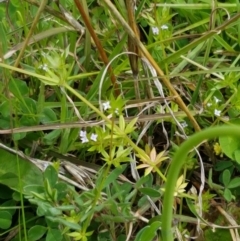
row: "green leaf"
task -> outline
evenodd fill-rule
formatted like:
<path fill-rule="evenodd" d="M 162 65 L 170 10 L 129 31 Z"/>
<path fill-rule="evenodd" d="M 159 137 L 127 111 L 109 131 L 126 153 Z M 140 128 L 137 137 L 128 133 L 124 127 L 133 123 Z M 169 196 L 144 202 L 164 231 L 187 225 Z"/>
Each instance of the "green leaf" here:
<path fill-rule="evenodd" d="M 233 160 L 235 160 L 234 153 L 235 151 L 240 150 L 240 142 L 239 138 L 226 136 L 220 136 L 219 138 L 219 142 L 222 150 L 224 154 Z M 240 120 L 238 119 L 233 120 L 229 121 L 229 123 L 233 124 L 240 125 Z"/>
<path fill-rule="evenodd" d="M 25 160 L 20 157 L 10 153 L 5 150 L 1 149 L 0 150 L 0 183 L 1 183 L 9 187 L 14 190 L 19 191 L 19 182 L 21 181 L 23 187 L 30 184 L 43 185 L 42 176 L 42 174 L 40 170 L 33 164 L 28 161 Z"/>
<path fill-rule="evenodd" d="M 127 165 L 123 165 L 119 166 L 120 167 L 114 169 L 109 175 L 106 179 L 104 183 L 103 189 L 104 188 L 106 187 L 118 178 L 121 173 L 122 175 L 122 172 L 126 169 Z"/>
<path fill-rule="evenodd" d="M 162 194 L 158 191 L 152 188 L 151 188 L 143 187 L 145 188 L 140 188 L 139 191 L 144 194 L 149 196 L 150 197 L 160 197 L 161 195 Z"/>
<path fill-rule="evenodd" d="M 57 121 L 57 117 L 55 113 L 51 108 L 45 107 L 42 112 L 41 115 L 40 122 L 44 124 L 47 124 L 52 123 Z"/>
<path fill-rule="evenodd" d="M 38 123 L 38 122 L 37 118 L 29 118 L 29 115 L 24 115 L 20 118 L 19 122 L 19 126 L 30 126 L 37 125 Z"/>
<path fill-rule="evenodd" d="M 157 233 L 156 234 L 157 230 L 161 227 L 161 222 L 157 221 L 155 222 L 151 223 L 153 224 L 147 226 L 140 230 L 140 231 L 137 235 L 135 239 L 135 241 L 144 241 L 148 240 L 149 241 L 153 240 Z"/>
<path fill-rule="evenodd" d="M 26 137 L 26 133 L 14 133 L 13 136 L 13 140 L 17 141 L 22 139 Z"/>
<path fill-rule="evenodd" d="M 48 196 L 49 197 L 52 199 L 53 197 L 53 191 L 52 187 L 51 187 L 49 182 L 48 179 L 45 179 L 44 181 L 44 185 L 46 193 Z"/>
<path fill-rule="evenodd" d="M 3 229 L 7 229 L 11 227 L 12 219 L 12 215 L 7 211 L 0 211 L 0 228 Z"/>
<path fill-rule="evenodd" d="M 10 115 L 10 102 L 6 101 L 3 101 L 0 106 L 0 113 L 1 113 L 3 117 L 9 117 Z"/>
<path fill-rule="evenodd" d="M 52 207 L 51 206 L 49 203 L 42 202 L 40 199 L 40 201 L 35 199 L 31 200 L 30 201 L 30 202 L 35 204 L 38 205 L 37 210 L 37 214 L 39 217 L 49 214 L 48 210 Z"/>
<path fill-rule="evenodd" d="M 49 212 L 51 216 L 58 216 L 62 215 L 62 211 L 60 209 L 53 207 L 52 207 L 48 209 L 48 214 Z"/>
<path fill-rule="evenodd" d="M 26 185 L 24 188 L 24 193 L 28 195 L 32 195 L 32 192 L 40 194 L 43 194 L 44 192 L 44 187 L 40 185 L 35 185 L 29 184 L 31 185 Z"/>
<path fill-rule="evenodd" d="M 232 189 L 230 188 L 235 188 L 240 186 L 240 177 L 235 177 L 237 178 L 232 179 L 227 186 L 227 188 Z"/>
<path fill-rule="evenodd" d="M 10 118 L 9 117 L 3 118 L 3 116 L 0 120 L 0 128 L 3 129 L 7 129 L 11 128 L 10 123 Z"/>
<path fill-rule="evenodd" d="M 239 165 L 240 163 L 240 149 L 239 149 L 235 151 L 234 152 L 234 158 Z"/>
<path fill-rule="evenodd" d="M 62 241 L 63 239 L 63 237 L 61 231 L 57 229 L 51 229 L 47 232 L 46 241 Z"/>
<path fill-rule="evenodd" d="M 62 206 L 58 206 L 57 209 L 64 211 L 70 211 L 75 209 L 75 206 L 73 205 L 60 205 Z"/>
<path fill-rule="evenodd" d="M 28 94 L 28 87 L 25 81 L 20 80 L 16 79 L 10 79 L 9 82 L 8 87 L 11 93 L 17 98 L 21 100 L 23 97 L 24 96 Z"/>
<path fill-rule="evenodd" d="M 57 217 L 47 216 L 47 219 L 55 223 L 57 223 L 65 225 L 65 226 L 71 228 L 69 229 L 80 230 L 81 228 L 81 226 L 79 224 L 67 221 L 60 217 Z"/>
<path fill-rule="evenodd" d="M 62 131 L 63 130 L 54 130 L 44 136 L 43 139 L 44 143 L 48 145 L 50 145 L 54 143 L 55 143 L 56 140 L 60 135 Z"/>
<path fill-rule="evenodd" d="M 28 230 L 28 238 L 30 241 L 34 241 L 38 240 L 46 233 L 47 229 L 46 227 L 40 225 L 36 225 L 32 227 Z"/>
<path fill-rule="evenodd" d="M 121 114 L 119 117 L 119 127 L 123 132 L 125 129 L 125 121 L 123 116 Z"/>
<path fill-rule="evenodd" d="M 152 175 L 146 175 L 148 176 L 143 176 L 136 182 L 135 187 L 138 188 L 144 184 L 148 183 L 151 188 L 152 184 Z"/>
<path fill-rule="evenodd" d="M 52 165 L 48 165 L 48 166 L 44 172 L 43 175 L 44 179 L 47 179 L 51 188 L 55 188 L 54 187 L 56 184 L 58 180 L 58 174 L 56 170 Z"/>
<path fill-rule="evenodd" d="M 222 181 L 225 187 L 227 187 L 230 181 L 231 175 L 230 171 L 227 169 L 225 170 L 224 171 L 222 175 Z"/>
<path fill-rule="evenodd" d="M 68 190 L 68 185 L 66 183 L 60 182 L 56 184 L 54 188 L 56 189 L 58 193 L 57 194 L 57 200 L 61 200 L 61 199 L 65 198 Z"/>
<path fill-rule="evenodd" d="M 227 187 L 224 191 L 223 195 L 226 200 L 226 201 L 230 202 L 232 199 L 232 193 L 231 192 Z"/>
<path fill-rule="evenodd" d="M 33 115 L 36 115 L 37 111 L 36 101 L 28 97 L 24 97 L 20 103 L 19 104 L 19 105 L 21 109 L 22 113 L 27 114 L 29 114 L 29 118 L 31 118 L 35 119 L 36 122 L 38 122 L 37 117 Z"/>
<path fill-rule="evenodd" d="M 9 212 L 12 217 L 15 213 L 17 209 L 15 209 L 16 203 L 16 201 L 12 199 L 9 200 L 1 204 L 1 206 L 0 206 L 3 211 L 3 209 L 4 207 L 4 211 L 5 211 Z M 1 191 L 1 196 L 2 194 L 2 189 Z"/>
<path fill-rule="evenodd" d="M 222 171 L 233 166 L 233 162 L 229 160 L 225 161 L 218 161 L 214 166 L 214 170 L 218 171 Z"/>
<path fill-rule="evenodd" d="M 131 122 L 127 125 L 125 130 L 125 134 L 128 134 L 134 131 L 135 129 L 134 125 L 135 125 L 138 119 L 139 118 L 133 118 L 135 119 L 131 120 Z"/>

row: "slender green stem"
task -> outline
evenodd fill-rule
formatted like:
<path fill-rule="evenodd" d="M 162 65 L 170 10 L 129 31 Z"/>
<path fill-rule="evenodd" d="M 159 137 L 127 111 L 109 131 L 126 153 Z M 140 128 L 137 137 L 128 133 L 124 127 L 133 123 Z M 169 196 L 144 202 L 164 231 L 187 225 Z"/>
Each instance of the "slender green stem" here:
<path fill-rule="evenodd" d="M 163 179 L 166 183 L 167 179 L 164 175 L 160 170 L 160 169 L 156 167 L 154 168 L 155 170 L 162 179 Z"/>
<path fill-rule="evenodd" d="M 172 210 L 174 198 L 174 192 L 177 180 L 181 169 L 186 159 L 189 152 L 200 143 L 206 140 L 219 136 L 231 136 L 240 138 L 240 127 L 235 125 L 231 126 L 225 126 L 209 128 L 197 133 L 192 136 L 186 141 L 185 141 L 175 154 L 170 167 L 169 172 L 167 176 L 167 180 L 166 184 L 163 204 L 162 225 L 162 240 L 167 241 L 173 241 L 173 233 L 171 227 L 173 216 Z"/>

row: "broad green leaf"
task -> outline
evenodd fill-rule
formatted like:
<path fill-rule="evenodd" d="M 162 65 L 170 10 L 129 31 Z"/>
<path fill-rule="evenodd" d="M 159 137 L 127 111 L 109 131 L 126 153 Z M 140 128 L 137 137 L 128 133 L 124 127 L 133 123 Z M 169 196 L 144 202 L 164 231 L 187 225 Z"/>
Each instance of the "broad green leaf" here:
<path fill-rule="evenodd" d="M 17 210 L 18 207 L 16 207 L 17 205 L 16 206 L 16 201 L 12 199 L 11 199 L 7 201 L 3 203 L 2 203 L 0 207 L 2 208 L 0 209 L 8 212 L 12 215 L 10 216 L 13 216 Z M 1 194 L 2 196 L 2 193 Z"/>
<path fill-rule="evenodd" d="M 21 113 L 28 114 L 29 116 L 29 118 L 31 118 L 35 119 L 36 122 L 38 122 L 38 118 L 36 117 L 37 109 L 36 101 L 31 98 L 27 97 L 22 98 L 22 101 L 19 102 L 19 106 L 21 111 L 23 112 Z"/>
<path fill-rule="evenodd" d="M 224 154 L 233 160 L 235 160 L 235 158 L 234 153 L 238 150 L 240 150 L 240 140 L 237 138 L 226 136 L 220 136 L 219 138 L 219 142 L 221 147 Z M 229 123 L 237 125 L 240 125 L 240 120 L 238 119 L 236 119 L 229 122 Z"/>
<path fill-rule="evenodd" d="M 240 149 L 239 149 L 235 151 L 234 152 L 234 158 L 239 165 L 240 163 Z"/>
<path fill-rule="evenodd" d="M 137 235 L 135 239 L 135 241 L 147 241 L 145 240 L 151 241 L 153 240 L 157 233 L 157 230 L 161 227 L 161 223 L 158 221 L 154 222 L 152 224 L 145 227 L 141 230 L 140 231 Z"/>
<path fill-rule="evenodd" d="M 11 226 L 12 220 L 12 215 L 7 211 L 0 211 L 0 228 L 3 229 L 7 229 Z"/>
<path fill-rule="evenodd" d="M 31 227 L 28 231 L 28 239 L 32 241 L 36 241 L 38 240 L 46 233 L 47 229 L 46 227 L 39 225 L 38 225 Z"/>
<path fill-rule="evenodd" d="M 42 114 L 41 112 L 40 122 L 44 124 L 47 124 L 52 123 L 57 121 L 56 113 L 50 108 L 46 107 L 43 110 Z"/>
<path fill-rule="evenodd" d="M 47 179 L 49 183 L 52 188 L 54 187 L 58 180 L 58 174 L 56 170 L 52 165 L 48 165 L 48 166 L 44 172 L 43 175 L 44 179 Z"/>
<path fill-rule="evenodd" d="M 240 186 L 240 177 L 236 177 L 232 179 L 227 186 L 227 188 L 232 189 L 230 188 L 235 188 Z"/>
<path fill-rule="evenodd" d="M 229 160 L 227 161 L 218 161 L 214 166 L 214 170 L 218 171 L 222 171 L 233 166 L 233 162 Z"/>
<path fill-rule="evenodd" d="M 42 176 L 42 174 L 40 170 L 33 164 L 23 159 L 22 158 L 8 152 L 6 150 L 0 149 L 0 183 L 1 183 L 9 187 L 14 190 L 19 191 L 19 182 L 21 181 L 22 186 L 31 185 L 29 184 L 43 185 Z M 19 165 L 19 169 L 18 171 L 18 167 Z"/>
<path fill-rule="evenodd" d="M 149 183 L 151 184 L 148 186 L 151 186 L 152 180 L 152 175 L 146 175 L 148 176 L 143 176 L 136 182 L 135 187 L 138 188 L 144 184 Z"/>
<path fill-rule="evenodd" d="M 120 167 L 114 169 L 109 175 L 106 179 L 104 183 L 103 189 L 104 188 L 106 187 L 119 177 L 120 174 L 126 169 L 127 165 L 123 165 L 119 166 Z"/>
<path fill-rule="evenodd" d="M 48 213 L 49 212 L 51 216 L 58 216 L 62 215 L 62 211 L 60 209 L 53 207 L 52 207 L 48 209 Z"/>
<path fill-rule="evenodd" d="M 0 128 L 3 129 L 7 129 L 11 128 L 10 123 L 10 118 L 8 117 L 4 117 L 3 119 L 3 116 L 0 120 Z"/>
<path fill-rule="evenodd" d="M 75 209 L 75 206 L 73 205 L 63 205 L 56 207 L 60 210 L 65 211 L 70 211 Z"/>
<path fill-rule="evenodd" d="M 139 191 L 144 194 L 149 196 L 150 197 L 160 197 L 161 195 L 161 193 L 153 188 L 149 188 L 145 187 L 147 188 L 140 188 Z"/>
<path fill-rule="evenodd" d="M 52 206 L 48 203 L 46 203 L 40 200 L 32 199 L 34 200 L 30 200 L 30 202 L 35 204 L 38 205 L 37 211 L 37 215 L 40 217 L 48 214 L 50 213 L 48 212 L 51 207 Z"/>
<path fill-rule="evenodd" d="M 240 144 L 239 140 L 233 137 L 225 136 L 224 137 L 220 137 L 219 139 L 220 145 L 224 154 L 233 160 L 234 160 L 234 152 L 239 149 L 240 149 Z"/>
<path fill-rule="evenodd" d="M 29 118 L 29 115 L 24 115 L 20 118 L 19 122 L 19 126 L 30 126 L 37 125 L 39 123 L 37 119 L 38 118 Z M 20 134 L 22 134 L 21 132 Z"/>
<path fill-rule="evenodd" d="M 232 198 L 232 194 L 230 190 L 227 188 L 224 190 L 224 194 L 223 195 L 226 200 L 226 201 L 230 202 Z"/>
<path fill-rule="evenodd" d="M 29 194 L 27 195 L 32 195 L 32 192 L 40 194 L 44 193 L 44 187 L 40 185 L 35 185 L 29 184 L 31 185 L 28 185 L 24 187 L 24 193 Z"/>
<path fill-rule="evenodd" d="M 13 136 L 13 140 L 17 141 L 23 139 L 26 135 L 26 133 L 14 133 Z"/>
<path fill-rule="evenodd" d="M 60 182 L 56 184 L 54 188 L 56 189 L 58 193 L 57 195 L 57 199 L 60 200 L 61 200 L 66 197 L 67 192 L 68 190 L 68 186 L 67 184 L 63 182 Z"/>
<path fill-rule="evenodd" d="M 49 229 L 48 233 L 47 231 L 46 241 L 62 241 L 63 239 L 63 237 L 61 231 L 57 229 Z"/>
<path fill-rule="evenodd" d="M 54 143 L 55 143 L 56 140 L 60 135 L 62 131 L 63 130 L 54 130 L 44 136 L 43 140 L 45 144 L 50 145 Z"/>
<path fill-rule="evenodd" d="M 20 100 L 24 97 L 23 96 L 27 95 L 28 93 L 28 87 L 25 81 L 20 80 L 16 79 L 10 79 L 8 86 L 10 91 L 14 96 Z"/>
<path fill-rule="evenodd" d="M 55 223 L 57 223 L 65 225 L 65 226 L 71 228 L 69 229 L 80 230 L 81 228 L 81 226 L 79 224 L 72 222 L 67 221 L 60 217 L 58 217 L 48 216 L 47 219 Z"/>
<path fill-rule="evenodd" d="M 10 102 L 8 101 L 3 101 L 0 105 L 0 113 L 1 113 L 3 117 L 9 117 L 10 115 L 10 109 L 11 111 L 10 106 Z"/>
<path fill-rule="evenodd" d="M 222 181 L 225 187 L 227 187 L 230 181 L 231 175 L 230 171 L 227 169 L 225 170 L 224 171 L 222 175 Z"/>

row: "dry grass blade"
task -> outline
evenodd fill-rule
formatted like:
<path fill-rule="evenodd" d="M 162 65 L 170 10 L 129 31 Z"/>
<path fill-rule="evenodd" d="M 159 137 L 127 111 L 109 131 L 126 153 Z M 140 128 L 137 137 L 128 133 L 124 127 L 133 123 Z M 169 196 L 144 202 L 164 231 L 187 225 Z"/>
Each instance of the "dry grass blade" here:
<path fill-rule="evenodd" d="M 105 65 L 108 65 L 109 62 L 106 53 L 103 48 L 101 43 L 94 30 L 92 26 L 86 13 L 85 12 L 83 7 L 79 0 L 74 0 L 75 4 L 78 9 L 89 32 L 95 43 L 101 57 L 101 58 Z M 108 68 L 110 75 L 112 84 L 115 90 L 115 95 L 118 96 L 120 94 L 118 86 L 116 79 L 114 75 L 111 67 Z"/>
<path fill-rule="evenodd" d="M 138 68 L 138 62 L 139 54 L 140 52 L 138 47 L 134 40 L 128 36 L 128 48 L 129 52 L 133 52 L 135 54 L 130 54 L 129 57 L 129 59 L 132 71 L 134 76 L 137 76 L 139 71 Z M 138 39 L 139 39 L 139 30 L 135 20 L 134 12 L 135 10 L 135 0 L 126 0 L 126 5 L 128 16 L 128 21 L 129 25 L 135 34 Z"/>
<path fill-rule="evenodd" d="M 50 29 L 43 32 L 37 34 L 31 37 L 28 42 L 28 46 L 35 43 L 47 38 L 49 38 L 52 36 L 59 34 L 64 33 L 68 31 L 74 31 L 76 30 L 70 27 L 65 26 L 63 27 L 59 27 Z M 3 56 L 4 59 L 8 59 L 14 55 L 17 51 L 23 48 L 24 42 L 21 42 L 16 45 Z"/>
<path fill-rule="evenodd" d="M 134 53 L 128 55 L 130 64 L 134 79 L 134 84 L 136 96 L 137 99 L 140 99 L 140 93 L 138 79 L 138 75 L 139 71 L 138 66 L 138 61 L 140 53 L 139 48 L 133 39 L 128 35 L 128 51 Z M 126 0 L 126 5 L 128 17 L 128 21 L 129 25 L 135 34 L 138 39 L 140 39 L 139 36 L 139 30 L 135 20 L 135 13 L 134 15 L 136 5 L 135 0 Z M 141 111 L 140 107 L 139 110 L 140 111 Z"/>
<path fill-rule="evenodd" d="M 52 130 L 68 128 L 80 128 L 97 126 L 102 125 L 106 122 L 102 121 L 83 121 L 85 122 L 80 122 L 60 123 L 50 124 L 33 126 L 29 127 L 22 127 L 10 129 L 0 130 L 0 134 L 8 134 L 17 133 L 30 132 L 37 131 Z M 138 117 L 138 122 L 141 122 L 162 120 L 171 119 L 171 114 L 167 113 L 163 114 L 142 115 Z M 174 116 L 177 117 L 185 117 L 186 115 L 184 112 L 180 111 L 178 112 L 174 112 Z M 129 123 L 129 122 L 133 120 L 136 116 L 132 117 L 129 117 L 125 118 L 125 122 Z M 199 113 L 196 111 L 191 111 L 192 116 L 193 115 L 197 115 Z M 115 123 L 118 123 L 118 120 L 114 120 Z"/>

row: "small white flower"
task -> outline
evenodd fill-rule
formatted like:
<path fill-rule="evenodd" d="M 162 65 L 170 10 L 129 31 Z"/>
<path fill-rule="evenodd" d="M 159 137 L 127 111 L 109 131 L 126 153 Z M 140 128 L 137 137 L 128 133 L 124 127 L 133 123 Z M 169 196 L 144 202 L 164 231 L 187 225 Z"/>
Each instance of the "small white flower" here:
<path fill-rule="evenodd" d="M 219 103 L 221 100 L 214 96 L 214 99 L 216 103 Z"/>
<path fill-rule="evenodd" d="M 102 104 L 103 106 L 104 111 L 105 111 L 111 108 L 110 103 L 108 100 L 107 102 L 106 102 Z"/>
<path fill-rule="evenodd" d="M 81 137 L 81 139 L 82 143 L 86 143 L 89 142 L 89 141 L 87 137 Z"/>
<path fill-rule="evenodd" d="M 86 131 L 80 131 L 80 135 L 79 133 L 80 137 L 86 137 L 87 134 Z"/>
<path fill-rule="evenodd" d="M 92 133 L 90 138 L 91 140 L 96 142 L 97 140 L 98 135 L 93 133 Z"/>
<path fill-rule="evenodd" d="M 184 122 L 180 124 L 182 125 L 181 126 L 184 128 L 188 126 L 189 125 L 185 122 Z"/>
<path fill-rule="evenodd" d="M 207 107 L 213 106 L 212 105 L 212 103 L 207 103 Z"/>
<path fill-rule="evenodd" d="M 87 132 L 85 131 L 80 131 L 80 135 L 79 133 L 80 137 L 80 138 L 82 142 L 82 143 L 86 143 L 90 141 L 88 140 L 87 136 Z"/>
<path fill-rule="evenodd" d="M 219 110 L 215 109 L 214 112 L 215 117 L 216 116 L 220 116 L 221 112 L 221 110 Z"/>
<path fill-rule="evenodd" d="M 164 25 L 161 26 L 162 31 L 163 30 L 167 30 L 168 28 L 168 26 L 164 24 Z"/>
<path fill-rule="evenodd" d="M 156 27 L 152 27 L 152 32 L 154 35 L 158 35 L 159 33 L 159 28 L 155 26 Z"/>
<path fill-rule="evenodd" d="M 40 65 L 39 68 L 40 69 L 45 70 L 43 71 L 47 71 L 48 67 L 47 64 L 42 64 L 44 65 Z"/>

